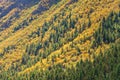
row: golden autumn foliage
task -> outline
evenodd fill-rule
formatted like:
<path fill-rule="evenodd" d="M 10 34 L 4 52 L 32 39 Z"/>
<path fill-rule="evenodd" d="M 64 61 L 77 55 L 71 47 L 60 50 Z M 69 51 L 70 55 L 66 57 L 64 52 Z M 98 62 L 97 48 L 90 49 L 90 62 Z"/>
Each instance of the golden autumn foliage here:
<path fill-rule="evenodd" d="M 93 48 L 92 47 L 92 43 L 95 39 L 93 35 L 94 35 L 95 31 L 97 31 L 103 18 L 107 18 L 112 11 L 118 13 L 120 10 L 120 1 L 118 0 L 79 0 L 76 2 L 71 3 L 71 0 L 61 0 L 53 5 L 49 6 L 50 5 L 46 2 L 49 2 L 49 0 L 41 0 L 41 3 L 47 3 L 42 5 L 43 7 L 47 7 L 48 9 L 39 14 L 32 14 L 40 5 L 40 3 L 34 5 L 26 8 L 25 9 L 13 8 L 10 12 L 9 10 L 8 14 L 0 18 L 0 29 L 1 27 L 0 36 L 0 65 L 2 66 L 2 70 L 0 68 L 0 71 L 4 71 L 8 71 L 11 66 L 17 67 L 17 74 L 21 75 L 37 69 L 47 69 L 47 68 L 57 64 L 62 64 L 66 67 L 70 67 L 75 66 L 77 62 L 88 59 L 92 61 L 93 61 L 93 55 L 95 54 L 99 54 L 101 50 L 104 52 L 104 50 L 109 48 L 109 44 L 103 43 L 97 47 Z M 38 53 L 38 56 L 34 55 L 34 49 L 30 54 L 28 58 L 28 62 L 24 64 L 22 64 L 23 56 L 27 56 L 26 51 L 27 46 L 34 44 L 33 46 L 37 44 L 39 41 L 43 47 L 39 49 L 36 53 Z M 58 42 L 54 39 L 58 37 L 56 34 L 59 34 L 60 37 Z M 39 55 L 45 56 L 43 55 L 48 54 L 48 55 L 43 58 L 39 57 Z M 7 28 L 4 28 L 7 23 L 9 24 Z M 4 4 L 5 3 L 0 3 L 0 6 Z M 67 26 L 70 28 L 63 29 Z M 17 17 L 13 17 L 17 15 L 19 16 Z M 55 36 L 52 39 L 51 36 Z M 8 6 L 12 4 L 12 3 L 8 5 Z M 62 24 L 66 24 L 66 25 L 62 25 Z M 59 45 L 56 43 L 60 43 Z"/>

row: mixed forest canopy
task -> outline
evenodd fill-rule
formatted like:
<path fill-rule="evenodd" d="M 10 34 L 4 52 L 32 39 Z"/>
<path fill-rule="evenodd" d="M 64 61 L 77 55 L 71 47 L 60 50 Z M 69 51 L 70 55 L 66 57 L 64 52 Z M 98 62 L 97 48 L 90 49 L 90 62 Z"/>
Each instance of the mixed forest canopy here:
<path fill-rule="evenodd" d="M 119 80 L 120 78 L 120 0 L 108 0 L 110 1 L 102 0 L 97 0 L 99 1 L 91 0 L 35 0 L 0 0 L 0 80 Z"/>

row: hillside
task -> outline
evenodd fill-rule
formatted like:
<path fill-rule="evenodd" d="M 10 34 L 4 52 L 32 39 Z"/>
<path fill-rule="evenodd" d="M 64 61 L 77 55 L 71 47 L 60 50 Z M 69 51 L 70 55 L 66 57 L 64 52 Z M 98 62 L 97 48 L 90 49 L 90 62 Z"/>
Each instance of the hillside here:
<path fill-rule="evenodd" d="M 79 79 L 84 80 L 93 79 L 97 79 L 96 77 L 102 77 L 102 79 L 116 79 L 116 78 L 120 79 L 118 75 L 120 70 L 119 62 L 120 46 L 120 1 L 118 0 L 0 0 L 0 76 L 0 80 L 4 80 L 8 79 L 13 80 L 26 80 L 24 79 L 30 80 L 34 79 L 39 80 L 77 80 Z M 101 75 L 97 75 L 93 74 L 95 72 L 100 72 Z M 116 64 L 115 63 L 119 64 L 114 66 L 110 65 L 110 63 Z M 104 61 L 107 66 L 101 65 L 103 62 Z M 93 67 L 88 70 L 88 66 Z M 92 73 L 87 73 L 90 69 Z M 117 70 L 113 69 L 118 66 Z M 76 73 L 73 76 L 72 72 Z M 100 67 L 98 70 L 96 66 Z M 111 62 L 107 61 L 108 58 Z M 117 61 L 114 61 L 116 57 Z M 113 76 L 109 76 L 113 74 Z"/>

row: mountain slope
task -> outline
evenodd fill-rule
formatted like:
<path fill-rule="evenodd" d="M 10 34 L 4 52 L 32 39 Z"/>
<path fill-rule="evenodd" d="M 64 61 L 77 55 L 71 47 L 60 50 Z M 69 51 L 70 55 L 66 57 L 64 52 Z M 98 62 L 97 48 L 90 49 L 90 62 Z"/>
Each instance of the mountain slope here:
<path fill-rule="evenodd" d="M 4 78 L 5 76 L 9 77 L 13 77 L 16 75 L 14 74 L 20 75 L 24 75 L 31 72 L 35 70 L 43 70 L 50 69 L 55 66 L 55 65 L 60 64 L 64 67 L 70 68 L 74 66 L 75 67 L 77 63 L 81 60 L 85 61 L 87 59 L 91 60 L 89 61 L 94 61 L 94 54 L 100 54 L 98 53 L 103 52 L 108 49 L 109 49 L 111 43 L 115 43 L 120 38 L 119 33 L 120 35 L 119 29 L 120 31 L 120 1 L 118 0 L 101 1 L 91 0 L 92 1 L 84 0 L 85 1 L 77 0 L 39 0 L 35 1 L 23 0 L 16 0 L 6 1 L 6 3 L 5 3 L 1 0 L 3 2 L 0 5 L 5 6 L 0 8 L 0 26 L 1 30 L 0 35 L 0 69 L 1 77 Z M 4 74 L 6 73 L 9 74 L 8 76 Z M 6 7 L 7 3 L 8 1 L 8 7 Z"/>

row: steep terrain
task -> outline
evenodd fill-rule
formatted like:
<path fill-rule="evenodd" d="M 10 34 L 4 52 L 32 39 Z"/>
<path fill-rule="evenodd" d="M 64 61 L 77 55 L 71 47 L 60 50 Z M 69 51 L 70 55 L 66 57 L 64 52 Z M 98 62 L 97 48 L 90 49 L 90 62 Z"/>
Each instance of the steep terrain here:
<path fill-rule="evenodd" d="M 66 80 L 77 80 L 78 78 L 74 79 L 72 78 L 67 78 L 68 76 L 66 74 L 70 74 L 74 68 L 79 69 L 79 65 L 84 65 L 90 62 L 90 67 L 92 63 L 97 66 L 96 60 L 97 60 L 95 56 L 98 56 L 103 53 L 109 55 L 108 50 L 111 54 L 116 53 L 109 50 L 112 49 L 116 49 L 118 54 L 120 53 L 118 50 L 120 50 L 119 44 L 120 38 L 120 0 L 0 0 L 0 76 L 2 80 L 10 79 L 17 80 L 15 79 L 25 80 L 25 78 L 30 79 L 35 79 L 39 78 L 41 80 L 45 80 L 49 79 L 50 73 L 51 72 L 50 80 L 54 80 L 63 79 L 62 75 L 65 73 Z M 63 71 L 60 70 L 60 75 L 61 75 L 58 79 L 56 78 L 59 72 L 55 72 L 61 68 Z M 83 77 L 78 79 L 85 80 L 91 78 L 89 77 L 87 78 Z M 82 60 L 85 64 L 81 63 L 83 64 L 78 63 Z M 43 75 L 47 77 L 39 77 Z M 67 72 L 61 73 L 66 70 Z M 115 45 L 112 48 L 111 45 Z M 98 59 L 100 58 L 102 57 L 98 57 Z M 71 72 L 69 72 L 70 68 Z M 88 62 L 85 61 L 88 60 Z M 56 74 L 56 76 L 53 75 Z M 117 49 L 116 47 L 117 44 Z M 47 74 L 48 71 L 48 76 Z"/>

